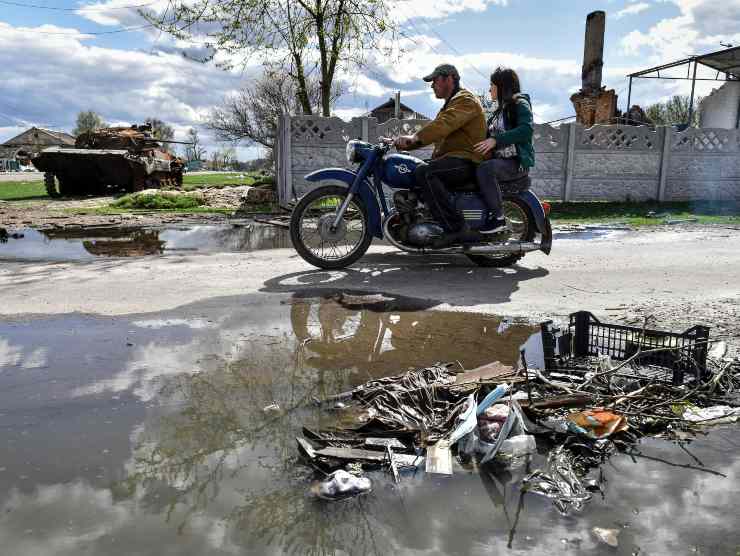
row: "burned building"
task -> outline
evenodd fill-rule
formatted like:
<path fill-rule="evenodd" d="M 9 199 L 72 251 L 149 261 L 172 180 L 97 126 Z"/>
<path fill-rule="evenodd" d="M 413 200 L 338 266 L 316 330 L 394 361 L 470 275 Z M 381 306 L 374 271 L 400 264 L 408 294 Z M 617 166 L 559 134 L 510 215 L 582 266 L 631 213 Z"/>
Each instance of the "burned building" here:
<path fill-rule="evenodd" d="M 75 138 L 67 133 L 32 127 L 26 131 L 8 140 L 0 145 L 0 171 L 18 170 L 20 165 L 29 165 L 31 157 L 46 148 L 54 146 L 61 147 L 74 147 Z"/>

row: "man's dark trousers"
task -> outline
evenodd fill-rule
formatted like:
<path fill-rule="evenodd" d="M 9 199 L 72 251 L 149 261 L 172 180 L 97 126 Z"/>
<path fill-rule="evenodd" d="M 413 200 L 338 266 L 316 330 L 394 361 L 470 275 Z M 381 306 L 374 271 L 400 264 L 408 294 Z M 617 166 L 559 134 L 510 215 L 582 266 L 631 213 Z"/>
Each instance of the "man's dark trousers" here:
<path fill-rule="evenodd" d="M 414 175 L 417 185 L 421 188 L 423 196 L 433 215 L 447 231 L 456 232 L 463 228 L 464 220 L 455 209 L 453 197 L 450 191 L 475 181 L 475 174 L 476 166 L 471 160 L 454 157 L 442 157 L 419 165 L 416 169 Z"/>

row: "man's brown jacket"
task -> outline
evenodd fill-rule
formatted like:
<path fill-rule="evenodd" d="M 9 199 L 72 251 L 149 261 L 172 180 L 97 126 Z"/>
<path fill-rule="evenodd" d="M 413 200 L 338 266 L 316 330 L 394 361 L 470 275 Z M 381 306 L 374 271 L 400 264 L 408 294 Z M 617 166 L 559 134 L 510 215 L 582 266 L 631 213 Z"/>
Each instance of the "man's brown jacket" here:
<path fill-rule="evenodd" d="M 486 124 L 484 112 L 478 99 L 470 92 L 464 89 L 459 89 L 447 102 L 434 119 L 416 134 L 422 146 L 435 143 L 435 147 L 432 157 L 434 159 L 451 156 L 468 159 L 478 163 L 482 161 L 484 157 L 474 151 L 474 145 L 486 139 Z"/>

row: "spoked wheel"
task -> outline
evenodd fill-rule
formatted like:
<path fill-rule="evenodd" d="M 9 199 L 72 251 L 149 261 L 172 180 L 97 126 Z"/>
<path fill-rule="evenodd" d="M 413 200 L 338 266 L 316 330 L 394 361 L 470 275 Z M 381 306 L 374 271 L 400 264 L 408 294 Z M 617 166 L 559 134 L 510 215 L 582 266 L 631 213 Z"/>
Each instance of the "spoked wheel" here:
<path fill-rule="evenodd" d="M 525 202 L 517 198 L 503 199 L 503 211 L 509 229 L 511 233 L 507 241 L 513 241 L 530 242 L 534 240 L 537 231 L 535 222 L 530 208 Z M 524 256 L 524 254 L 508 253 L 484 255 L 478 254 L 470 254 L 466 255 L 469 259 L 477 265 L 484 267 L 507 267 L 513 265 Z"/>
<path fill-rule="evenodd" d="M 337 269 L 345 267 L 355 262 L 366 252 L 372 240 L 372 235 L 369 228 L 367 210 L 360 197 L 353 197 L 337 227 L 332 229 L 336 213 L 348 195 L 348 189 L 340 186 L 324 186 L 313 190 L 302 198 L 293 211 L 290 224 L 290 233 L 292 242 L 296 250 L 302 258 L 314 266 L 325 269 Z"/>

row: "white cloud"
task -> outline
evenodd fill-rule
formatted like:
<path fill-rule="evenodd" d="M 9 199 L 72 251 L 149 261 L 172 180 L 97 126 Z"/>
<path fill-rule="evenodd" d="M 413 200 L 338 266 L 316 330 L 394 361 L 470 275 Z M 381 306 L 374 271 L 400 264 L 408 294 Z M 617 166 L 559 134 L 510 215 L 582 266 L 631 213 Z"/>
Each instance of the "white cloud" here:
<path fill-rule="evenodd" d="M 649 61 L 657 63 L 661 61 L 670 61 L 703 52 L 721 49 L 720 41 L 737 41 L 740 36 L 740 0 L 664 0 L 677 6 L 680 12 L 679 16 L 663 19 L 645 32 L 635 30 L 623 37 L 620 43 L 624 54 L 637 56 L 647 54 Z"/>
<path fill-rule="evenodd" d="M 147 23 L 138 12 L 138 8 L 132 6 L 139 4 L 147 4 L 145 9 L 149 12 L 156 13 L 162 13 L 168 6 L 169 2 L 166 0 L 150 0 L 150 2 L 139 2 L 128 0 L 110 0 L 84 4 L 75 13 L 80 16 L 101 25 L 108 26 L 139 26 Z"/>
<path fill-rule="evenodd" d="M 508 5 L 508 0 L 403 0 L 396 3 L 392 8 L 390 16 L 397 22 L 401 23 L 413 19 L 441 19 L 464 12 L 470 11 L 478 13 L 484 12 L 491 6 L 500 6 L 504 7 Z"/>
<path fill-rule="evenodd" d="M 649 4 L 642 2 L 640 3 L 634 3 L 629 5 L 625 8 L 616 13 L 615 18 L 620 19 L 626 16 L 631 15 L 635 15 L 640 13 L 650 8 Z"/>
<path fill-rule="evenodd" d="M 0 64 L 4 69 L 4 77 L 0 82 L 0 96 L 3 100 L 2 124 L 17 124 L 0 129 L 0 133 L 7 138 L 17 134 L 24 124 L 71 130 L 78 111 L 92 109 L 99 113 L 109 122 L 137 123 L 149 116 L 155 116 L 171 124 L 179 134 L 176 138 L 183 139 L 185 130 L 202 122 L 212 107 L 218 105 L 226 94 L 239 88 L 243 82 L 261 72 L 261 65 L 253 62 L 243 70 L 225 71 L 210 64 L 202 64 L 188 60 L 176 52 L 148 52 L 95 46 L 89 38 L 73 29 L 46 25 L 39 27 L 16 27 L 0 21 Z M 201 133 L 204 142 L 209 140 L 208 133 Z M 204 145 L 210 149 L 216 146 L 212 143 Z M 47 35 L 46 32 L 63 33 Z"/>

